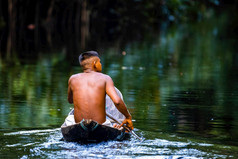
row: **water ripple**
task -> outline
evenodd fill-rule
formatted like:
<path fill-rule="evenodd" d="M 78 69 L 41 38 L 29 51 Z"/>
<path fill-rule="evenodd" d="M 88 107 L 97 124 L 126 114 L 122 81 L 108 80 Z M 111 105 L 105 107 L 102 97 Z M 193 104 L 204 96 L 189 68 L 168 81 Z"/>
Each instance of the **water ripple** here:
<path fill-rule="evenodd" d="M 220 154 L 218 150 L 214 150 L 214 145 L 205 143 L 193 142 L 188 140 L 184 141 L 172 141 L 165 139 L 161 139 L 157 138 L 144 140 L 143 142 L 138 141 L 137 139 L 132 137 L 130 140 L 122 141 L 114 141 L 104 142 L 96 144 L 81 144 L 72 142 L 68 142 L 60 141 L 62 135 L 60 129 L 55 129 L 35 130 L 6 133 L 4 135 L 8 136 L 12 136 L 23 139 L 26 142 L 14 143 L 5 145 L 5 150 L 10 149 L 18 149 L 21 153 L 20 158 L 24 159 L 29 158 L 160 158 L 175 159 L 182 158 L 187 159 L 204 158 L 227 158 L 228 156 Z M 24 151 L 31 152 L 26 154 Z"/>

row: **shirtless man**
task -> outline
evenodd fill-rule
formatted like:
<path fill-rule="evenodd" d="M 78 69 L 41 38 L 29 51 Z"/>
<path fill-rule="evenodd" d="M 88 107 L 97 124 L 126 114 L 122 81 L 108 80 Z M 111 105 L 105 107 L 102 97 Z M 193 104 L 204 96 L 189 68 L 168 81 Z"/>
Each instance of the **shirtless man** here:
<path fill-rule="evenodd" d="M 91 119 L 96 121 L 102 125 L 106 120 L 105 102 L 105 98 L 106 94 L 111 98 L 117 108 L 126 118 L 120 126 L 125 124 L 131 129 L 133 129 L 132 117 L 127 109 L 125 104 L 121 98 L 117 94 L 112 80 L 110 76 L 101 73 L 102 68 L 99 56 L 97 52 L 93 51 L 87 51 L 89 52 L 82 53 L 79 57 L 79 62 L 83 70 L 83 73 L 76 74 L 71 76 L 68 82 L 68 99 L 69 103 L 74 104 L 74 118 L 76 123 L 80 122 L 83 119 Z"/>

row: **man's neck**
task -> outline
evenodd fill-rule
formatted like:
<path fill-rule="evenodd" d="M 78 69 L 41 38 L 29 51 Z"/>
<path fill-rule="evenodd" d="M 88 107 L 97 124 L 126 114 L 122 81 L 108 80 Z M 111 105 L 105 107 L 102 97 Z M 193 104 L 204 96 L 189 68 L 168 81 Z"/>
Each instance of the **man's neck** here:
<path fill-rule="evenodd" d="M 97 72 L 95 70 L 91 69 L 86 69 L 82 72 L 87 73 Z"/>

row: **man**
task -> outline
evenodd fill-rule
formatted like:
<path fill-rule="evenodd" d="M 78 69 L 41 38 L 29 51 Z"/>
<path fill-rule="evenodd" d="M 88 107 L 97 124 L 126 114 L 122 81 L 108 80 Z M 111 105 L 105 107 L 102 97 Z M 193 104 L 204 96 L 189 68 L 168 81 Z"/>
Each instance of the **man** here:
<path fill-rule="evenodd" d="M 126 117 L 120 126 L 125 124 L 131 129 L 133 129 L 132 117 L 127 109 L 125 104 L 121 98 L 118 95 L 114 87 L 113 81 L 110 76 L 101 73 L 102 67 L 98 53 L 94 51 L 87 51 L 89 52 L 82 53 L 79 57 L 79 62 L 83 70 L 83 73 L 79 73 L 71 76 L 68 83 L 68 99 L 69 103 L 74 103 L 74 118 L 76 123 L 77 123 L 84 119 L 91 119 L 101 124 L 107 123 L 106 118 L 105 104 L 105 100 L 106 94 L 110 97 L 117 108 L 122 114 Z"/>

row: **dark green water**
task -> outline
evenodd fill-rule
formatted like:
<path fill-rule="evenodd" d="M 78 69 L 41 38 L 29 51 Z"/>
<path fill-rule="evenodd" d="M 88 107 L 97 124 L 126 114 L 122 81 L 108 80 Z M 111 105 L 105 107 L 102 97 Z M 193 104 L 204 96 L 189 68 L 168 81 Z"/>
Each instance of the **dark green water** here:
<path fill-rule="evenodd" d="M 238 158 L 238 152 L 238 79 L 238 55 L 234 39 L 222 38 L 223 26 L 222 20 L 214 20 L 190 25 L 186 24 L 171 28 L 164 27 L 161 32 L 150 35 L 143 41 L 126 44 L 124 49 L 127 53 L 124 57 L 118 47 L 105 48 L 102 56 L 103 72 L 111 76 L 116 86 L 123 93 L 124 99 L 134 119 L 135 132 L 147 139 L 141 143 L 133 138 L 129 141 L 117 142 L 113 141 L 105 143 L 84 145 L 59 141 L 62 136 L 59 129 L 67 114 L 73 106 L 67 103 L 67 81 L 71 75 L 80 71 L 79 66 L 70 66 L 69 62 L 64 60 L 64 53 L 48 56 L 42 56 L 36 61 L 26 61 L 22 64 L 14 66 L 6 66 L 3 60 L 0 65 L 0 158 L 7 158 L 137 158 Z"/>

